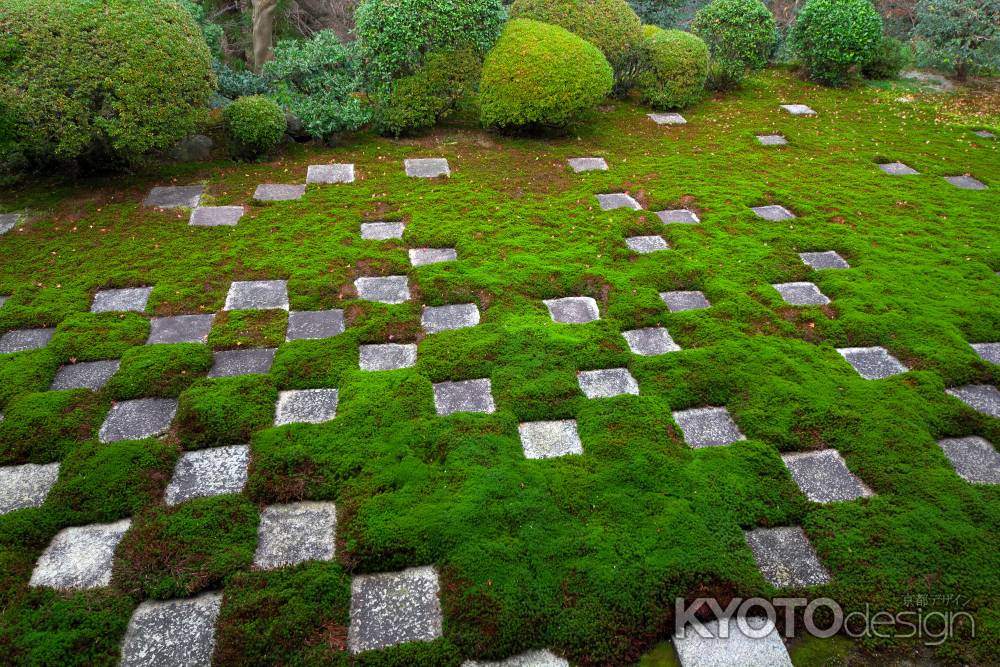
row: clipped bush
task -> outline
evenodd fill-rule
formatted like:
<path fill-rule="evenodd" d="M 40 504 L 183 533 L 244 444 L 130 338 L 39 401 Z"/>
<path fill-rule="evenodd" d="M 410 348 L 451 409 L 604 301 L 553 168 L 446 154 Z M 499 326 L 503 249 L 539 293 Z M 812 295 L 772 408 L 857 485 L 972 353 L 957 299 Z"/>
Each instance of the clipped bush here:
<path fill-rule="evenodd" d="M 862 73 L 865 78 L 875 80 L 887 80 L 898 79 L 900 72 L 910 63 L 910 51 L 906 44 L 898 39 L 886 36 L 881 42 L 874 58 L 862 68 Z"/>
<path fill-rule="evenodd" d="M 215 84 L 208 47 L 200 29 L 191 15 L 177 4 L 158 0 L 4 0 L 0 5 L 0 95 L 14 120 L 17 156 L 33 164 L 57 161 L 106 165 L 138 162 L 147 153 L 167 148 L 194 132 L 205 115 Z"/>
<path fill-rule="evenodd" d="M 270 152 L 276 147 L 283 137 L 286 127 L 286 121 L 284 113 L 275 101 L 263 96 L 250 96 L 239 98 L 227 107 L 223 114 L 226 132 L 231 151 L 235 156 L 247 159 L 252 159 Z"/>
<path fill-rule="evenodd" d="M 705 85 L 708 68 L 708 49 L 704 41 L 693 34 L 677 30 L 670 30 L 655 34 L 643 42 L 641 68 L 636 80 L 637 88 L 644 102 L 658 109 L 672 109 L 681 108 L 696 102 L 701 96 Z"/>
<path fill-rule="evenodd" d="M 712 89 L 725 90 L 738 87 L 748 72 L 764 69 L 777 42 L 777 32 L 775 20 L 769 9 L 759 0 L 714 0 L 698 12 L 691 26 L 692 31 L 704 40 L 709 49 L 710 65 L 708 85 Z"/>
<path fill-rule="evenodd" d="M 873 60 L 882 39 L 883 29 L 881 17 L 870 0 L 808 0 L 792 27 L 789 39 L 811 78 L 826 85 L 842 85 L 850 78 L 851 74 Z"/>
<path fill-rule="evenodd" d="M 485 59 L 480 87 L 481 120 L 485 126 L 508 130 L 513 129 L 565 128 L 594 107 L 610 93 L 613 83 L 612 71 L 605 58 L 596 47 L 561 27 L 527 19 L 514 19 L 507 24 L 496 46 Z"/>
<path fill-rule="evenodd" d="M 963 80 L 971 74 L 1000 72 L 1000 3 L 996 0 L 920 0 L 916 7 L 917 24 L 914 33 L 921 63 L 952 71 L 958 79 Z"/>

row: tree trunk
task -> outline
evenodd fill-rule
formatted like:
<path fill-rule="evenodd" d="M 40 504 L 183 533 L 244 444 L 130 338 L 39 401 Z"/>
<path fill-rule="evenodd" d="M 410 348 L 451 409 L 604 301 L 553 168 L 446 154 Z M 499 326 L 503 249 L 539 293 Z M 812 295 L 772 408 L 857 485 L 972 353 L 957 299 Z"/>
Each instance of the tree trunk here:
<path fill-rule="evenodd" d="M 253 0 L 252 35 L 254 67 L 256 71 L 260 72 L 263 64 L 273 58 L 273 38 L 274 14 L 277 8 L 277 0 Z"/>

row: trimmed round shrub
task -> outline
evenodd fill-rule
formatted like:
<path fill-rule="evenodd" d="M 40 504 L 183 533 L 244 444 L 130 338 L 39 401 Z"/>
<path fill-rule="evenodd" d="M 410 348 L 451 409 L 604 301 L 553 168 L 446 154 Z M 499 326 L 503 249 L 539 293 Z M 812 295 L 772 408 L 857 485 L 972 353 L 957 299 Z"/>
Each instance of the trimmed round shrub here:
<path fill-rule="evenodd" d="M 873 60 L 882 39 L 883 29 L 881 17 L 870 0 L 807 0 L 791 29 L 790 38 L 792 46 L 798 54 L 812 79 L 827 85 L 842 85 L 850 78 L 851 74 Z"/>
<path fill-rule="evenodd" d="M 665 32 L 665 29 L 657 25 L 648 24 L 642 26 L 642 32 L 643 40 L 648 39 L 658 34 Z"/>
<path fill-rule="evenodd" d="M 644 102 L 657 109 L 675 109 L 684 107 L 700 99 L 705 85 L 708 69 L 708 49 L 704 41 L 693 34 L 678 30 L 668 30 L 654 35 L 643 42 L 640 72 L 636 79 L 636 86 Z"/>
<path fill-rule="evenodd" d="M 507 24 L 497 44 L 485 60 L 480 88 L 481 120 L 485 126 L 508 130 L 525 129 L 564 128 L 580 118 L 604 99 L 611 91 L 613 83 L 612 71 L 604 56 L 595 46 L 561 27 L 527 19 L 514 19 Z"/>
<path fill-rule="evenodd" d="M 723 90 L 737 88 L 748 72 L 763 69 L 777 42 L 777 32 L 775 20 L 769 9 L 759 0 L 714 0 L 698 12 L 691 26 L 692 31 L 706 42 L 710 53 L 709 88 Z"/>
<path fill-rule="evenodd" d="M 167 148 L 195 131 L 206 114 L 215 83 L 209 52 L 201 31 L 189 13 L 175 3 L 156 0 L 5 0 L 0 5 L 0 96 L 15 121 L 13 132 L 18 157 L 34 164 L 58 161 L 106 165 L 136 162 L 147 153 Z"/>
<path fill-rule="evenodd" d="M 900 72 L 910 63 L 910 50 L 900 39 L 886 36 L 881 42 L 874 58 L 862 68 L 862 74 L 865 78 L 873 80 L 889 80 L 898 79 Z"/>
<path fill-rule="evenodd" d="M 225 108 L 223 115 L 226 132 L 234 156 L 250 159 L 266 154 L 273 150 L 281 140 L 286 129 L 286 119 L 284 113 L 275 101 L 263 96 L 249 96 L 239 98 Z"/>

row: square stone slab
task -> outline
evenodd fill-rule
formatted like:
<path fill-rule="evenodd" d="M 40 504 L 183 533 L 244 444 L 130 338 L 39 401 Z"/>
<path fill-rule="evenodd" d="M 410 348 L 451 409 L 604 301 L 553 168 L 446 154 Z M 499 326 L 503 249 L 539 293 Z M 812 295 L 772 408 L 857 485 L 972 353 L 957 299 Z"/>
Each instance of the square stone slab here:
<path fill-rule="evenodd" d="M 970 176 L 964 175 L 957 176 L 950 176 L 946 177 L 944 179 L 959 189 L 972 190 L 985 190 L 989 188 L 986 185 L 980 181 Z"/>
<path fill-rule="evenodd" d="M 153 288 L 148 287 L 134 288 L 108 289 L 96 292 L 90 311 L 92 313 L 117 312 L 144 312 Z"/>
<path fill-rule="evenodd" d="M 546 300 L 542 302 L 547 306 L 551 318 L 554 322 L 582 324 L 601 319 L 596 301 L 590 297 L 565 297 L 563 298 Z"/>
<path fill-rule="evenodd" d="M 802 529 L 797 527 L 760 528 L 744 532 L 745 538 L 765 579 L 777 588 L 796 588 L 824 584 L 830 582 L 830 575 L 820 561 Z"/>
<path fill-rule="evenodd" d="M 348 634 L 348 647 L 352 653 L 385 648 L 415 641 L 432 641 L 442 636 L 442 618 L 440 606 L 438 573 L 431 565 L 406 569 L 399 572 L 359 575 L 352 578 L 351 593 L 350 622 Z"/>
<path fill-rule="evenodd" d="M 342 184 L 353 183 L 355 179 L 355 171 L 354 164 L 343 164 L 308 165 L 307 176 L 306 180 L 307 184 Z"/>
<path fill-rule="evenodd" d="M 480 314 L 475 303 L 459 304 L 436 307 L 425 307 L 422 313 L 421 320 L 422 327 L 429 334 L 449 330 L 453 330 L 475 326 L 480 322 Z"/>
<path fill-rule="evenodd" d="M 410 294 L 407 276 L 389 276 L 387 277 L 361 277 L 356 279 L 354 283 L 359 298 L 363 300 L 387 304 L 400 304 L 410 300 Z"/>
<path fill-rule="evenodd" d="M 142 204 L 147 207 L 164 208 L 197 208 L 205 187 L 198 185 L 190 186 L 160 186 L 152 188 Z"/>
<path fill-rule="evenodd" d="M 503 660 L 494 661 L 465 660 L 460 667 L 570 667 L 570 663 L 547 650 L 531 650 Z"/>
<path fill-rule="evenodd" d="M 586 157 L 584 158 L 572 158 L 568 159 L 569 166 L 577 173 L 592 171 L 608 171 L 608 165 L 604 158 L 598 157 Z"/>
<path fill-rule="evenodd" d="M 18 330 L 10 331 L 0 336 L 0 354 L 6 354 L 33 350 L 43 348 L 47 346 L 55 331 L 55 328 L 37 328 L 39 329 Z"/>
<path fill-rule="evenodd" d="M 966 385 L 959 387 L 946 389 L 946 393 L 957 398 L 976 411 L 1000 419 L 1000 390 L 991 385 Z"/>
<path fill-rule="evenodd" d="M 970 344 L 971 348 L 975 351 L 978 356 L 985 361 L 995 364 L 1000 365 L 1000 342 L 996 343 L 982 343 Z"/>
<path fill-rule="evenodd" d="M 215 625 L 222 605 L 222 593 L 210 592 L 193 598 L 164 601 L 145 601 L 137 607 L 130 620 L 122 645 L 120 667 L 210 667 L 215 645 Z"/>
<path fill-rule="evenodd" d="M 0 235 L 3 235 L 15 228 L 21 218 L 21 214 L 15 213 L 10 213 L 6 214 L 0 214 Z"/>
<path fill-rule="evenodd" d="M 680 125 L 687 124 L 687 120 L 682 115 L 675 113 L 651 113 L 646 116 L 657 124 L 660 125 Z"/>
<path fill-rule="evenodd" d="M 1000 455 L 990 442 L 981 437 L 971 436 L 972 437 L 943 439 L 938 442 L 959 475 L 968 482 L 976 484 L 1000 484 Z"/>
<path fill-rule="evenodd" d="M 795 218 L 796 216 L 785 207 L 778 205 L 766 205 L 768 206 L 754 207 L 751 210 L 760 218 L 769 221 L 776 222 Z"/>
<path fill-rule="evenodd" d="M 866 380 L 876 380 L 907 372 L 909 369 L 897 359 L 890 354 L 884 347 L 876 346 L 864 348 L 838 348 L 837 352 L 842 355 L 853 368 Z"/>
<path fill-rule="evenodd" d="M 795 482 L 811 502 L 824 503 L 852 500 L 861 497 L 875 495 L 866 485 L 849 470 L 839 452 L 833 449 L 783 454 L 782 458 Z"/>
<path fill-rule="evenodd" d="M 286 341 L 301 340 L 315 340 L 329 338 L 339 335 L 345 330 L 345 324 L 343 310 L 336 309 L 317 311 L 293 311 L 289 313 Z"/>
<path fill-rule="evenodd" d="M 636 380 L 626 368 L 614 368 L 578 372 L 577 376 L 580 389 L 588 399 L 616 397 L 622 395 L 639 395 L 639 387 Z"/>
<path fill-rule="evenodd" d="M 453 261 L 457 260 L 457 254 L 455 249 L 451 248 L 416 248 L 408 250 L 409 256 L 412 266 L 416 267 L 443 262 Z"/>
<path fill-rule="evenodd" d="M 214 314 L 206 314 L 202 315 L 185 315 L 156 318 L 151 319 L 151 332 L 146 344 L 191 343 L 206 343 L 214 320 Z"/>
<path fill-rule="evenodd" d="M 680 346 L 674 342 L 667 329 L 660 327 L 653 327 L 622 332 L 622 334 L 632 352 L 642 356 L 656 356 L 681 350 Z"/>
<path fill-rule="evenodd" d="M 558 457 L 575 454 L 583 454 L 582 444 L 577 431 L 577 420 L 559 420 L 555 421 L 526 422 L 519 425 L 519 434 L 525 457 L 529 459 L 541 459 Z"/>
<path fill-rule="evenodd" d="M 690 625 L 686 626 L 683 633 L 673 637 L 673 642 L 681 667 L 792 667 L 790 656 L 773 622 L 765 617 L 733 617 L 721 622 L 717 620 L 705 622 L 703 626 L 709 636 L 703 637 Z"/>
<path fill-rule="evenodd" d="M 337 389 L 307 389 L 305 390 L 289 390 L 280 392 L 277 404 L 274 425 L 278 426 L 295 423 L 302 423 L 317 424 L 327 422 L 335 418 L 339 395 Z"/>
<path fill-rule="evenodd" d="M 408 159 L 404 160 L 404 168 L 407 176 L 421 178 L 450 177 L 450 168 L 447 159 L 441 158 L 424 158 L 422 159 Z"/>
<path fill-rule="evenodd" d="M 757 139 L 760 144 L 766 146 L 781 146 L 789 144 L 787 140 L 783 135 L 777 134 L 773 134 L 771 135 L 757 135 Z"/>
<path fill-rule="evenodd" d="M 886 174 L 895 176 L 918 175 L 920 173 L 903 163 L 899 162 L 894 162 L 890 163 L 878 164 L 879 168 Z"/>
<path fill-rule="evenodd" d="M 189 221 L 189 225 L 206 227 L 225 226 L 236 226 L 245 213 L 244 207 L 240 206 L 207 206 L 193 209 Z"/>
<path fill-rule="evenodd" d="M 60 590 L 87 589 L 109 586 L 111 580 L 114 553 L 121 539 L 130 526 L 130 519 L 125 519 L 112 523 L 65 528 L 57 534 L 38 560 L 30 579 L 30 587 L 48 587 Z"/>
<path fill-rule="evenodd" d="M 249 445 L 237 445 L 198 450 L 183 453 L 177 463 L 171 480 L 165 491 L 164 499 L 167 505 L 175 505 L 194 498 L 240 493 L 245 486 L 249 459 Z"/>
<path fill-rule="evenodd" d="M 607 194 L 599 194 L 595 195 L 602 210 L 607 211 L 625 208 L 636 210 L 642 210 L 642 205 L 627 193 L 609 193 Z"/>
<path fill-rule="evenodd" d="M 973 133 L 980 138 L 989 139 L 995 139 L 996 135 L 989 131 L 985 130 L 980 130 Z"/>
<path fill-rule="evenodd" d="M 811 252 L 799 253 L 799 257 L 803 262 L 814 270 L 833 269 L 846 269 L 850 268 L 849 264 L 836 251 L 825 251 L 823 252 Z"/>
<path fill-rule="evenodd" d="M 113 405 L 99 431 L 99 440 L 103 443 L 125 440 L 137 440 L 162 435 L 169 429 L 177 410 L 178 401 L 173 399 L 146 398 L 119 402 Z"/>
<path fill-rule="evenodd" d="M 417 354 L 417 344 L 371 344 L 360 346 L 359 363 L 361 370 L 372 371 L 392 370 L 412 367 L 416 364 Z"/>
<path fill-rule="evenodd" d="M 726 445 L 746 439 L 725 407 L 704 407 L 672 412 L 673 417 L 679 426 L 683 434 L 685 442 L 692 448 L 700 448 Z"/>
<path fill-rule="evenodd" d="M 787 304 L 796 306 L 825 305 L 830 303 L 829 298 L 822 294 L 818 287 L 814 283 L 808 282 L 794 282 L 790 283 L 772 284 Z"/>
<path fill-rule="evenodd" d="M 656 214 L 663 224 L 695 224 L 700 223 L 700 218 L 693 211 L 686 209 L 678 209 L 674 210 L 666 210 L 657 212 Z"/>
<path fill-rule="evenodd" d="M 401 239 L 405 230 L 405 225 L 401 222 L 373 222 L 369 223 L 362 223 L 360 227 L 360 232 L 362 240 L 378 240 Z"/>
<path fill-rule="evenodd" d="M 54 463 L 43 465 L 29 464 L 14 466 L 0 467 L 0 515 L 22 509 L 40 507 L 44 502 L 49 492 L 58 479 L 60 463 Z"/>
<path fill-rule="evenodd" d="M 263 569 L 273 569 L 292 566 L 309 561 L 333 561 L 335 550 L 336 510 L 333 502 L 298 502 L 290 504 L 268 506 L 261 512 L 254 564 Z"/>
<path fill-rule="evenodd" d="M 209 378 L 217 378 L 230 377 L 253 374 L 265 374 L 269 372 L 275 358 L 276 348 L 258 348 L 256 349 L 239 349 L 214 352 L 214 363 L 207 376 Z"/>
<path fill-rule="evenodd" d="M 797 116 L 809 116 L 816 115 L 816 112 L 807 105 L 799 104 L 785 104 L 780 107 L 792 115 Z"/>
<path fill-rule="evenodd" d="M 661 236 L 655 235 L 649 236 L 639 236 L 626 238 L 626 245 L 633 251 L 642 254 L 647 254 L 663 250 L 671 249 L 669 245 Z"/>
<path fill-rule="evenodd" d="M 300 199 L 305 193 L 306 187 L 304 184 L 261 184 L 256 187 L 253 197 L 254 200 L 263 202 L 284 201 L 288 201 Z"/>
<path fill-rule="evenodd" d="M 436 411 L 438 415 L 445 416 L 458 412 L 495 413 L 495 407 L 494 401 L 491 391 L 491 380 L 486 378 L 472 380 L 437 383 L 433 385 L 433 394 Z"/>
<path fill-rule="evenodd" d="M 674 291 L 660 293 L 660 298 L 667 305 L 669 312 L 678 312 L 710 308 L 711 304 L 701 291 Z"/>
<path fill-rule="evenodd" d="M 82 362 L 62 366 L 58 371 L 49 391 L 56 391 L 74 389 L 88 389 L 96 391 L 102 388 L 117 371 L 120 365 L 120 360 L 105 360 L 92 362 Z"/>
<path fill-rule="evenodd" d="M 286 280 L 262 280 L 260 281 L 236 281 L 231 284 L 225 303 L 224 310 L 261 310 L 276 309 L 289 310 L 289 304 Z"/>

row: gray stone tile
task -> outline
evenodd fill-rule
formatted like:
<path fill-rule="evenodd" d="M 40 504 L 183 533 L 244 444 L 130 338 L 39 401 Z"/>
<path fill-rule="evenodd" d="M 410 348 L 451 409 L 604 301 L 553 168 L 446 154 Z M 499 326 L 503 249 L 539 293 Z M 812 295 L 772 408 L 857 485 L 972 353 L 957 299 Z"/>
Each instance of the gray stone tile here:
<path fill-rule="evenodd" d="M 335 555 L 336 507 L 332 502 L 298 502 L 290 504 L 269 506 L 262 511 L 258 528 L 258 541 L 254 561 L 255 565 L 263 569 L 273 569 L 292 566 L 309 561 L 331 561 Z"/>
<path fill-rule="evenodd" d="M 797 306 L 824 305 L 831 303 L 829 298 L 824 295 L 814 283 L 808 282 L 793 282 L 791 283 L 781 283 L 772 285 L 787 304 Z"/>
<path fill-rule="evenodd" d="M 420 159 L 408 159 L 404 160 L 404 167 L 406 175 L 412 177 L 425 178 L 450 177 L 450 168 L 447 159 L 441 158 L 422 158 Z"/>
<path fill-rule="evenodd" d="M 467 660 L 462 663 L 461 667 L 570 667 L 570 662 L 546 650 L 531 650 L 503 660 L 495 661 Z"/>
<path fill-rule="evenodd" d="M 670 312 L 680 312 L 692 310 L 705 309 L 712 307 L 710 303 L 701 291 L 673 291 L 660 293 L 660 297 L 667 306 Z"/>
<path fill-rule="evenodd" d="M 792 662 L 784 643 L 773 622 L 765 617 L 734 617 L 723 621 L 713 620 L 701 624 L 707 636 L 701 636 L 692 624 L 685 627 L 684 632 L 673 637 L 673 642 L 681 667 L 792 667 Z"/>
<path fill-rule="evenodd" d="M 978 343 L 970 344 L 971 347 L 980 358 L 990 363 L 1000 365 L 1000 342 L 995 343 Z"/>
<path fill-rule="evenodd" d="M 306 180 L 307 184 L 346 184 L 355 182 L 355 171 L 354 164 L 348 164 L 342 163 L 338 164 L 308 165 L 307 176 Z"/>
<path fill-rule="evenodd" d="M 306 187 L 304 184 L 259 184 L 255 190 L 253 197 L 254 200 L 262 202 L 287 201 L 300 199 L 305 193 Z"/>
<path fill-rule="evenodd" d="M 658 125 L 680 125 L 687 124 L 687 120 L 679 114 L 675 113 L 651 113 L 646 116 Z"/>
<path fill-rule="evenodd" d="M 0 336 L 0 354 L 4 354 L 20 352 L 38 349 L 46 347 L 55 332 L 55 328 L 37 328 L 39 329 L 18 330 L 10 331 Z"/>
<path fill-rule="evenodd" d="M 0 236 L 1 236 L 9 232 L 15 228 L 19 222 L 22 216 L 18 213 L 8 213 L 6 214 L 0 214 Z"/>
<path fill-rule="evenodd" d="M 971 436 L 970 437 L 942 439 L 938 442 L 959 476 L 971 483 L 978 484 L 1000 484 L 1000 455 L 990 442 L 981 437 Z"/>
<path fill-rule="evenodd" d="M 7 301 L 11 298 L 7 295 L 0 295 L 0 308 L 2 308 Z"/>
<path fill-rule="evenodd" d="M 874 495 L 866 485 L 850 471 L 841 455 L 834 449 L 783 454 L 782 458 L 795 482 L 810 501 L 820 503 L 843 501 Z"/>
<path fill-rule="evenodd" d="M 561 323 L 582 324 L 601 319 L 596 301 L 590 297 L 565 297 L 563 298 L 546 300 L 542 302 L 547 306 L 551 318 L 554 322 Z"/>
<path fill-rule="evenodd" d="M 974 132 L 975 135 L 981 138 L 988 139 L 995 139 L 997 135 L 987 130 L 979 130 Z"/>
<path fill-rule="evenodd" d="M 13 466 L 0 467 L 0 515 L 22 509 L 40 507 L 44 502 L 49 492 L 58 479 L 60 464 L 56 463 L 42 465 L 32 464 Z"/>
<path fill-rule="evenodd" d="M 679 426 L 683 434 L 685 442 L 692 448 L 700 448 L 726 445 L 746 439 L 725 407 L 704 407 L 672 412 L 673 417 Z"/>
<path fill-rule="evenodd" d="M 849 364 L 866 380 L 876 380 L 907 372 L 909 369 L 897 359 L 890 354 L 884 347 L 876 346 L 863 348 L 838 348 L 837 352 L 842 355 Z"/>
<path fill-rule="evenodd" d="M 657 212 L 656 214 L 663 224 L 696 224 L 701 222 L 699 216 L 689 209 L 676 209 L 674 210 L 666 210 Z"/>
<path fill-rule="evenodd" d="M 125 440 L 137 440 L 162 435 L 169 429 L 177 410 L 178 401 L 173 399 L 146 398 L 119 402 L 113 405 L 99 431 L 99 440 L 103 443 Z"/>
<path fill-rule="evenodd" d="M 428 265 L 437 263 L 453 261 L 457 260 L 457 254 L 455 248 L 413 248 L 408 251 L 412 266 L 416 267 Z"/>
<path fill-rule="evenodd" d="M 421 318 L 422 327 L 429 334 L 437 333 L 443 331 L 460 329 L 478 325 L 480 321 L 480 314 L 476 304 L 468 303 L 424 308 Z"/>
<path fill-rule="evenodd" d="M 359 363 L 361 370 L 372 371 L 392 370 L 412 367 L 416 364 L 417 354 L 417 344 L 371 344 L 360 346 Z"/>
<path fill-rule="evenodd" d="M 387 304 L 400 304 L 410 300 L 410 294 L 407 276 L 388 276 L 386 277 L 361 277 L 356 279 L 354 283 L 359 298 L 363 300 Z"/>
<path fill-rule="evenodd" d="M 944 179 L 959 189 L 972 190 L 985 190 L 989 188 L 986 185 L 977 179 L 967 175 L 961 175 L 957 176 L 948 176 Z"/>
<path fill-rule="evenodd" d="M 833 269 L 846 269 L 850 268 L 849 264 L 836 251 L 825 251 L 823 252 L 809 252 L 799 253 L 799 256 L 803 262 L 814 270 Z"/>
<path fill-rule="evenodd" d="M 830 582 L 830 575 L 820 561 L 802 529 L 798 527 L 779 527 L 777 528 L 760 528 L 744 532 L 745 538 L 765 579 L 777 588 L 797 588 L 824 584 Z"/>
<path fill-rule="evenodd" d="M 343 310 L 336 309 L 317 311 L 293 311 L 289 313 L 288 325 L 286 333 L 286 341 L 301 340 L 315 340 L 335 337 L 345 331 L 345 324 Z"/>
<path fill-rule="evenodd" d="M 580 389 L 588 399 L 607 398 L 623 395 L 639 395 L 639 385 L 627 368 L 613 368 L 577 372 L 577 378 Z"/>
<path fill-rule="evenodd" d="M 897 176 L 919 175 L 919 172 L 903 163 L 899 162 L 892 162 L 877 165 L 887 175 Z"/>
<path fill-rule="evenodd" d="M 151 319 L 151 332 L 146 344 L 191 343 L 206 343 L 214 320 L 214 314 L 201 314 L 197 315 L 184 315 L 155 318 Z"/>
<path fill-rule="evenodd" d="M 236 445 L 191 451 L 183 453 L 176 464 L 172 478 L 166 489 L 164 498 L 167 505 L 175 505 L 194 498 L 240 493 L 245 486 L 249 461 L 249 445 Z"/>
<path fill-rule="evenodd" d="M 772 134 L 770 135 L 757 135 L 757 139 L 760 144 L 766 146 L 781 146 L 789 144 L 787 140 L 783 135 L 777 134 Z"/>
<path fill-rule="evenodd" d="M 669 244 L 660 236 L 654 234 L 649 236 L 639 236 L 626 238 L 626 244 L 629 249 L 640 254 L 646 254 L 670 249 Z"/>
<path fill-rule="evenodd" d="M 108 586 L 111 580 L 114 552 L 121 539 L 130 526 L 130 519 L 124 519 L 113 523 L 64 528 L 56 535 L 38 560 L 30 579 L 30 586 L 55 588 L 59 590 L 90 589 Z"/>
<path fill-rule="evenodd" d="M 780 107 L 792 115 L 797 116 L 809 116 L 816 115 L 815 111 L 806 105 L 800 104 L 784 104 Z"/>
<path fill-rule="evenodd" d="M 554 421 L 527 422 L 519 424 L 519 434 L 525 457 L 529 459 L 544 459 L 576 454 L 583 454 L 582 444 L 577 431 L 577 420 L 558 420 Z"/>
<path fill-rule="evenodd" d="M 577 173 L 592 171 L 608 171 L 608 165 L 604 158 L 598 157 L 585 157 L 583 158 L 572 158 L 568 159 L 569 166 Z"/>
<path fill-rule="evenodd" d="M 333 420 L 336 416 L 339 394 L 337 389 L 308 389 L 304 390 L 289 390 L 280 392 L 277 404 L 274 425 L 278 426 L 295 423 L 319 424 Z"/>
<path fill-rule="evenodd" d="M 189 219 L 189 225 L 205 227 L 226 226 L 236 226 L 245 213 L 244 206 L 206 206 L 193 209 Z"/>
<path fill-rule="evenodd" d="M 127 288 L 99 290 L 94 297 L 90 312 L 94 313 L 115 312 L 144 312 L 153 287 L 140 287 L 138 288 Z"/>
<path fill-rule="evenodd" d="M 145 601 L 137 607 L 130 620 L 122 645 L 120 667 L 210 667 L 215 646 L 215 626 L 222 604 L 222 593 L 208 592 L 192 598 L 163 601 Z"/>
<path fill-rule="evenodd" d="M 289 310 L 289 304 L 287 286 L 287 280 L 260 280 L 258 281 L 236 281 L 231 284 L 225 303 L 224 310 L 259 310 L 278 309 Z"/>
<path fill-rule="evenodd" d="M 622 334 L 632 352 L 642 356 L 656 356 L 681 350 L 680 346 L 673 340 L 667 329 L 660 327 L 653 327 L 622 332 Z"/>
<path fill-rule="evenodd" d="M 360 227 L 360 232 L 362 240 L 378 240 L 401 239 L 405 230 L 405 225 L 401 222 L 372 222 L 368 223 L 362 223 Z"/>
<path fill-rule="evenodd" d="M 608 211 L 625 208 L 638 211 L 642 209 L 642 205 L 627 193 L 609 193 L 605 194 L 599 194 L 595 195 L 602 211 Z"/>
<path fill-rule="evenodd" d="M 409 568 L 399 572 L 358 575 L 352 579 L 350 622 L 348 634 L 348 647 L 352 654 L 418 641 L 432 641 L 442 636 L 442 618 L 439 599 L 439 582 L 436 570 L 430 566 Z"/>
<path fill-rule="evenodd" d="M 1000 418 L 1000 390 L 991 385 L 966 385 L 959 387 L 946 389 L 946 393 L 957 398 L 976 411 L 995 418 Z"/>
<path fill-rule="evenodd" d="M 768 221 L 777 222 L 795 218 L 796 216 L 785 207 L 778 205 L 766 205 L 768 206 L 753 207 L 751 210 L 760 218 Z"/>
<path fill-rule="evenodd" d="M 491 380 L 487 378 L 470 380 L 438 383 L 433 385 L 433 394 L 436 411 L 438 415 L 445 416 L 459 412 L 495 413 L 495 406 L 491 388 Z"/>
<path fill-rule="evenodd" d="M 205 187 L 198 185 L 190 186 L 163 186 L 153 187 L 142 204 L 147 207 L 164 208 L 196 208 L 199 203 Z"/>
<path fill-rule="evenodd" d="M 239 349 L 214 352 L 214 363 L 207 376 L 209 378 L 218 378 L 239 376 L 253 374 L 265 374 L 269 372 L 275 358 L 276 348 L 258 348 L 256 349 Z"/>
<path fill-rule="evenodd" d="M 88 389 L 96 391 L 102 388 L 117 371 L 120 365 L 120 360 L 105 360 L 92 362 L 80 362 L 63 366 L 59 369 L 53 382 L 49 389 L 53 391 L 76 389 Z"/>

